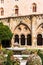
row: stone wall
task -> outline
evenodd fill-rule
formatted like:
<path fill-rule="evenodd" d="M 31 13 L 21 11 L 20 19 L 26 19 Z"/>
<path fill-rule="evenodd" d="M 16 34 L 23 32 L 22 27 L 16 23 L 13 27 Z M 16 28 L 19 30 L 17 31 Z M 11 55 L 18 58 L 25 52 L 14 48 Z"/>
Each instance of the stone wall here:
<path fill-rule="evenodd" d="M 4 0 L 3 4 L 2 2 L 1 4 L 1 0 L 0 1 L 0 9 L 2 7 L 4 10 L 4 15 L 2 17 L 0 12 L 0 18 L 8 17 L 15 16 L 16 16 L 15 11 L 15 5 L 17 5 L 19 9 L 18 14 L 18 16 L 23 16 L 33 14 L 42 14 L 43 12 L 43 6 L 42 8 L 43 4 L 43 0 L 27 0 L 29 1 L 25 0 Z M 35 12 L 33 12 L 32 8 L 33 10 L 33 5 L 31 4 L 36 3 L 37 7 L 36 9 L 38 10 Z"/>
<path fill-rule="evenodd" d="M 43 15 L 31 15 L 27 16 L 23 16 L 15 17 L 1 18 L 0 21 L 1 23 L 2 21 L 4 25 L 8 25 L 12 32 L 14 34 L 11 42 L 12 42 L 12 46 L 14 43 L 14 38 L 17 33 L 19 36 L 20 39 L 21 37 L 21 35 L 24 34 L 26 39 L 27 37 L 28 36 L 26 35 L 31 34 L 32 42 L 32 47 L 38 47 L 37 44 L 37 35 L 40 34 L 42 35 L 42 39 L 43 37 Z M 25 45 L 27 45 L 26 41 L 27 42 L 25 39 Z M 19 25 L 20 27 L 22 29 L 19 29 Z M 26 29 L 23 27 L 28 27 Z M 42 46 L 39 47 L 43 47 L 43 46 L 42 44 Z M 20 45 L 20 40 L 19 43 Z M 42 43 L 43 44 L 43 41 Z"/>

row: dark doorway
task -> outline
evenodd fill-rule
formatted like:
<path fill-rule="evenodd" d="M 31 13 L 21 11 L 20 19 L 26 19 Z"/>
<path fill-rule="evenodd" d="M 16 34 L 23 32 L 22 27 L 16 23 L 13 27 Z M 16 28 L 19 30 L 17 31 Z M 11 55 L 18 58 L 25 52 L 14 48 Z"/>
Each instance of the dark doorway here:
<path fill-rule="evenodd" d="M 31 34 L 28 34 L 27 37 L 27 45 L 31 45 Z"/>
<path fill-rule="evenodd" d="M 21 45 L 25 45 L 25 37 L 22 33 L 21 38 Z"/>
<path fill-rule="evenodd" d="M 15 44 L 16 42 L 19 43 L 19 36 L 17 35 L 15 35 Z"/>
<path fill-rule="evenodd" d="M 11 41 L 9 40 L 2 40 L 2 47 L 4 48 L 12 46 L 11 45 Z"/>
<path fill-rule="evenodd" d="M 37 36 L 37 45 L 40 45 L 38 46 L 42 45 L 42 36 L 43 35 L 39 34 Z"/>

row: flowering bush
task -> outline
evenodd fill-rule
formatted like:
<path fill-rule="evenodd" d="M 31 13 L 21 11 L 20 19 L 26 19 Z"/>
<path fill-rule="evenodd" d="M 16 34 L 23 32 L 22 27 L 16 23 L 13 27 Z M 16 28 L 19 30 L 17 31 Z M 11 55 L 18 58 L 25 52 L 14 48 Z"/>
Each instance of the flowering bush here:
<path fill-rule="evenodd" d="M 42 65 L 43 65 L 43 50 L 38 50 L 38 53 L 37 54 L 41 57 L 42 61 Z"/>
<path fill-rule="evenodd" d="M 34 54 L 33 54 L 31 55 L 30 55 L 27 61 L 26 65 L 42 65 L 42 61 L 40 57 L 38 55 Z"/>
<path fill-rule="evenodd" d="M 0 65 L 20 65 L 20 63 L 19 59 L 14 57 L 13 54 L 13 52 L 9 50 L 7 52 L 7 58 L 2 52 L 1 50 L 0 59 Z"/>
<path fill-rule="evenodd" d="M 17 57 L 16 59 L 15 57 L 14 62 L 13 64 L 16 65 L 20 65 L 20 61 Z"/>
<path fill-rule="evenodd" d="M 30 53 L 30 50 L 29 50 L 25 49 L 27 50 L 22 51 L 22 54 L 27 55 L 31 54 Z"/>
<path fill-rule="evenodd" d="M 12 50 L 11 52 L 10 50 L 8 53 L 7 59 L 5 63 L 2 64 L 5 65 L 20 65 L 20 63 L 19 59 L 14 57 L 13 54 Z"/>
<path fill-rule="evenodd" d="M 0 53 L 0 65 L 4 65 L 3 64 L 4 61 L 5 63 L 6 59 L 3 54 L 1 55 Z"/>

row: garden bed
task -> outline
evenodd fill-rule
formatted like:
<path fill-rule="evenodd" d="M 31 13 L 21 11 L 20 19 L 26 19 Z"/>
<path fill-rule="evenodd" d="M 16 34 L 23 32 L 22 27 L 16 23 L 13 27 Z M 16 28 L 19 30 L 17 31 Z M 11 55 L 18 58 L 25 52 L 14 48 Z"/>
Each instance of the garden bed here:
<path fill-rule="evenodd" d="M 4 49 L 0 50 L 0 55 L 1 57 L 0 57 L 0 61 L 2 61 L 6 63 L 7 62 L 7 64 L 11 65 L 12 64 L 13 65 L 12 63 L 16 63 L 16 65 L 26 65 L 27 59 L 29 58 L 29 56 L 31 56 L 32 54 L 35 54 L 36 55 L 37 54 L 38 56 L 40 56 L 41 60 L 42 60 L 42 65 L 43 65 L 43 50 L 42 49 L 40 50 L 40 49 L 27 49 L 25 51 L 23 51 L 21 55 L 14 55 L 14 52 L 12 51 Z M 15 58 L 17 59 L 15 60 Z M 7 61 L 5 61 L 7 59 Z M 9 64 L 9 62 L 11 63 Z M 5 63 L 4 65 L 6 65 Z M 17 54 L 17 53 L 16 54 Z M 2 64 L 3 65 L 3 64 Z M 15 65 L 15 64 L 14 65 Z"/>

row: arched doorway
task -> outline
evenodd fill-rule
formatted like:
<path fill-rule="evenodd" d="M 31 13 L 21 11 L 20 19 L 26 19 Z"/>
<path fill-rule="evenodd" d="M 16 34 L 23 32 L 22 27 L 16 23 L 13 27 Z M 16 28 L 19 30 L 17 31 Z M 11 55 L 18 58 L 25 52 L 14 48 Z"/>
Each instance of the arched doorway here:
<path fill-rule="evenodd" d="M 4 48 L 12 46 L 11 45 L 11 40 L 2 40 L 2 47 Z"/>
<path fill-rule="evenodd" d="M 27 45 L 31 45 L 31 34 L 28 34 L 27 37 Z"/>
<path fill-rule="evenodd" d="M 37 36 L 37 45 L 40 45 L 38 46 L 42 45 L 42 36 L 43 35 L 39 34 Z"/>
<path fill-rule="evenodd" d="M 15 41 L 13 41 L 19 43 L 19 35 L 15 35 Z"/>
<path fill-rule="evenodd" d="M 22 34 L 21 37 L 21 45 L 25 45 L 25 35 Z"/>

